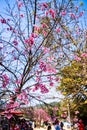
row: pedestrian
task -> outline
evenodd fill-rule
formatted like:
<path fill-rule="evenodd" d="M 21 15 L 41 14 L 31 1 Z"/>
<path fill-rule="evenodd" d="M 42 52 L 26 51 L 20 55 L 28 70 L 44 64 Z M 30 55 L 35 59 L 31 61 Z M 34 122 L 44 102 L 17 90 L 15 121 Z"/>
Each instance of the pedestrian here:
<path fill-rule="evenodd" d="M 29 124 L 29 126 L 28 130 L 33 130 L 32 125 L 33 124 Z"/>
<path fill-rule="evenodd" d="M 55 130 L 60 130 L 59 121 L 57 118 L 55 121 Z"/>
<path fill-rule="evenodd" d="M 20 125 L 20 130 L 28 130 L 28 125 L 25 119 L 22 119 Z"/>
<path fill-rule="evenodd" d="M 60 126 L 61 130 L 63 130 L 63 126 L 64 126 L 63 122 L 60 122 Z"/>
<path fill-rule="evenodd" d="M 52 124 L 48 123 L 47 130 L 51 130 L 51 125 Z"/>
<path fill-rule="evenodd" d="M 85 127 L 85 130 L 87 130 L 87 124 Z"/>
<path fill-rule="evenodd" d="M 79 130 L 84 130 L 84 125 L 82 120 L 79 120 L 78 126 L 79 128 Z"/>

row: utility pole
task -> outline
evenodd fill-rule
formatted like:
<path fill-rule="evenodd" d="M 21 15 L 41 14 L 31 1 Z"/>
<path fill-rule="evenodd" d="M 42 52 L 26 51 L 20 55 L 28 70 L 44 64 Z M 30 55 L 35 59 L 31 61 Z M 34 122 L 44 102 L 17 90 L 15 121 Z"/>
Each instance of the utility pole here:
<path fill-rule="evenodd" d="M 70 130 L 72 130 L 71 124 L 71 120 L 70 109 L 70 105 L 69 100 L 67 105 L 68 109 L 68 117 L 70 125 Z"/>

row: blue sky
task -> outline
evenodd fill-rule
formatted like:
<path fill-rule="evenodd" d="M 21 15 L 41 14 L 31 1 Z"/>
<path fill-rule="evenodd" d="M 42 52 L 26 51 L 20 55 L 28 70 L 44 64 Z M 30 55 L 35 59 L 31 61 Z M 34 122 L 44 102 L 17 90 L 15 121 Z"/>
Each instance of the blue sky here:
<path fill-rule="evenodd" d="M 6 7 L 6 1 L 8 1 L 11 4 L 14 3 L 15 0 L 0 0 L 0 12 L 4 11 L 5 8 Z M 78 2 L 78 6 L 80 2 L 83 2 L 84 3 L 84 6 L 83 7 L 86 9 L 87 8 L 87 0 L 78 0 L 76 2 Z M 48 2 L 52 0 L 44 0 L 44 1 L 47 1 Z M 40 0 L 41 1 L 43 2 L 43 0 Z M 38 0 L 39 1 L 39 0 Z"/>

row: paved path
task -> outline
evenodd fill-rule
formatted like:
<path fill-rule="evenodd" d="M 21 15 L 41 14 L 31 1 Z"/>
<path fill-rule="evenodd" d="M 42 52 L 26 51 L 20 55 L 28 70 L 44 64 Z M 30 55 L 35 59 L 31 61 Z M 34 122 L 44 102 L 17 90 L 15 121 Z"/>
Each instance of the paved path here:
<path fill-rule="evenodd" d="M 47 128 L 43 128 L 42 127 L 38 128 L 34 128 L 34 130 L 47 130 Z M 53 126 L 52 125 L 52 130 L 55 130 Z"/>
<path fill-rule="evenodd" d="M 46 130 L 46 128 L 34 128 L 34 130 Z"/>

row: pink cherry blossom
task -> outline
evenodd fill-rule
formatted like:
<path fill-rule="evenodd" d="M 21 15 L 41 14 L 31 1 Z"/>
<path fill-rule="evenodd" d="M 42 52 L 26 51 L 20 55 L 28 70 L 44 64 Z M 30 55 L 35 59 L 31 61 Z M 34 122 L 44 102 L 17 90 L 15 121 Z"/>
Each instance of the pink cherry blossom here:
<path fill-rule="evenodd" d="M 13 33 L 17 33 L 17 32 L 14 28 Z"/>
<path fill-rule="evenodd" d="M 24 16 L 24 14 L 20 14 L 20 17 L 23 18 Z"/>
<path fill-rule="evenodd" d="M 59 28 L 57 28 L 56 31 L 58 33 L 60 33 L 61 29 Z"/>
<path fill-rule="evenodd" d="M 24 102 L 26 105 L 30 103 L 29 102 L 28 100 L 24 100 Z"/>
<path fill-rule="evenodd" d="M 13 99 L 11 97 L 9 101 L 11 104 L 14 103 Z"/>
<path fill-rule="evenodd" d="M 16 101 L 13 105 L 14 108 L 15 106 L 15 108 L 19 106 L 20 104 Z"/>
<path fill-rule="evenodd" d="M 20 84 L 21 83 L 21 79 L 19 79 L 15 81 L 16 84 Z"/>
<path fill-rule="evenodd" d="M 59 77 L 54 79 L 56 80 L 54 81 L 58 81 L 56 82 L 60 81 L 60 78 Z"/>
<path fill-rule="evenodd" d="M 56 71 L 55 66 L 54 68 L 51 64 L 47 64 L 47 71 L 50 73 L 54 73 L 55 75 Z"/>
<path fill-rule="evenodd" d="M 19 92 L 19 88 L 15 88 L 15 92 Z"/>
<path fill-rule="evenodd" d="M 28 39 L 25 39 L 24 43 L 25 41 L 25 43 L 30 45 L 31 47 L 34 43 L 34 37 L 31 35 Z"/>
<path fill-rule="evenodd" d="M 36 76 L 39 76 L 40 72 L 40 71 L 37 70 L 36 72 Z"/>
<path fill-rule="evenodd" d="M 75 16 L 76 19 L 80 18 L 78 17 L 80 16 Z"/>
<path fill-rule="evenodd" d="M 13 106 L 13 102 L 11 105 L 11 103 L 7 103 L 6 106 L 6 108 L 13 108 L 12 104 Z M 8 114 L 8 111 L 7 112 Z"/>
<path fill-rule="evenodd" d="M 14 38 L 13 42 L 16 47 L 18 45 L 18 41 L 15 39 Z"/>
<path fill-rule="evenodd" d="M 48 76 L 50 77 L 46 77 L 51 81 L 53 80 L 53 77 L 52 76 Z"/>
<path fill-rule="evenodd" d="M 66 11 L 64 11 L 60 13 L 62 14 L 60 15 L 65 16 L 66 15 Z"/>
<path fill-rule="evenodd" d="M 14 60 L 17 60 L 17 57 L 14 56 Z"/>
<path fill-rule="evenodd" d="M 6 114 L 6 116 L 9 120 L 13 115 L 11 114 Z"/>
<path fill-rule="evenodd" d="M 40 31 L 40 27 L 36 25 L 34 25 L 34 30 L 36 31 Z"/>
<path fill-rule="evenodd" d="M 50 82 L 50 86 L 54 86 L 54 83 L 52 82 Z"/>
<path fill-rule="evenodd" d="M 53 9 L 49 9 L 49 12 L 53 19 L 54 17 L 55 19 L 55 11 Z"/>
<path fill-rule="evenodd" d="M 54 58 L 53 56 L 49 57 L 46 59 L 50 62 L 51 62 L 55 59 Z"/>
<path fill-rule="evenodd" d="M 33 34 L 32 32 L 31 37 L 36 38 L 38 37 L 38 34 L 34 33 Z"/>
<path fill-rule="evenodd" d="M 42 31 L 44 36 L 47 36 L 47 32 L 43 30 L 44 31 Z"/>
<path fill-rule="evenodd" d="M 77 61 L 81 61 L 81 58 L 77 56 L 75 56 L 75 60 Z"/>
<path fill-rule="evenodd" d="M 46 8 L 48 7 L 47 3 L 43 3 L 42 6 Z"/>
<path fill-rule="evenodd" d="M 56 112 L 58 109 L 58 107 L 55 106 L 54 109 Z"/>
<path fill-rule="evenodd" d="M 41 82 L 41 80 L 42 82 L 41 77 L 37 76 L 36 79 L 37 82 Z"/>
<path fill-rule="evenodd" d="M 6 24 L 6 19 L 0 19 L 0 21 L 2 24 Z"/>
<path fill-rule="evenodd" d="M 23 5 L 23 3 L 22 2 L 18 2 L 18 9 L 20 9 Z"/>
<path fill-rule="evenodd" d="M 39 85 L 37 85 L 39 84 L 35 85 L 34 89 L 33 87 L 33 92 L 34 92 L 39 89 Z"/>
<path fill-rule="evenodd" d="M 43 7 L 42 5 L 41 10 L 44 11 L 45 9 L 44 5 Z"/>
<path fill-rule="evenodd" d="M 13 29 L 13 27 L 11 25 L 9 30 L 12 31 Z"/>
<path fill-rule="evenodd" d="M 29 40 L 29 44 L 32 46 L 34 43 L 34 37 L 32 36 L 30 36 Z"/>
<path fill-rule="evenodd" d="M 71 13 L 70 16 L 73 20 L 74 19 L 76 18 L 76 15 L 73 13 Z"/>
<path fill-rule="evenodd" d="M 45 15 L 48 16 L 49 12 L 47 11 L 46 10 Z"/>
<path fill-rule="evenodd" d="M 40 90 L 41 88 L 41 93 L 44 93 L 42 94 L 47 93 L 49 92 L 49 91 L 44 84 L 39 84 Z"/>
<path fill-rule="evenodd" d="M 41 99 L 41 96 L 37 96 L 38 99 Z"/>
<path fill-rule="evenodd" d="M 48 28 L 48 26 L 44 23 L 40 26 L 42 26 L 42 28 Z"/>
<path fill-rule="evenodd" d="M 83 53 L 82 52 L 81 57 L 87 57 L 87 53 Z"/>
<path fill-rule="evenodd" d="M 3 74 L 2 77 L 4 82 L 3 83 L 3 87 L 5 88 L 9 83 L 9 77 L 5 74 Z"/>
<path fill-rule="evenodd" d="M 28 96 L 25 90 L 22 90 L 22 99 L 28 98 Z"/>
<path fill-rule="evenodd" d="M 45 47 L 43 48 L 42 48 L 44 52 L 44 54 L 49 53 L 50 49 L 49 51 L 49 48 Z"/>
<path fill-rule="evenodd" d="M 39 68 L 44 71 L 48 70 L 46 68 L 46 63 L 41 61 L 40 64 Z"/>
<path fill-rule="evenodd" d="M 19 94 L 18 93 L 17 98 L 21 100 L 22 98 L 22 94 Z"/>
<path fill-rule="evenodd" d="M 82 12 L 84 11 L 80 12 L 79 16 L 81 16 L 79 17 L 83 16 L 84 12 Z"/>
<path fill-rule="evenodd" d="M 81 33 L 77 31 L 76 34 L 79 35 Z"/>

